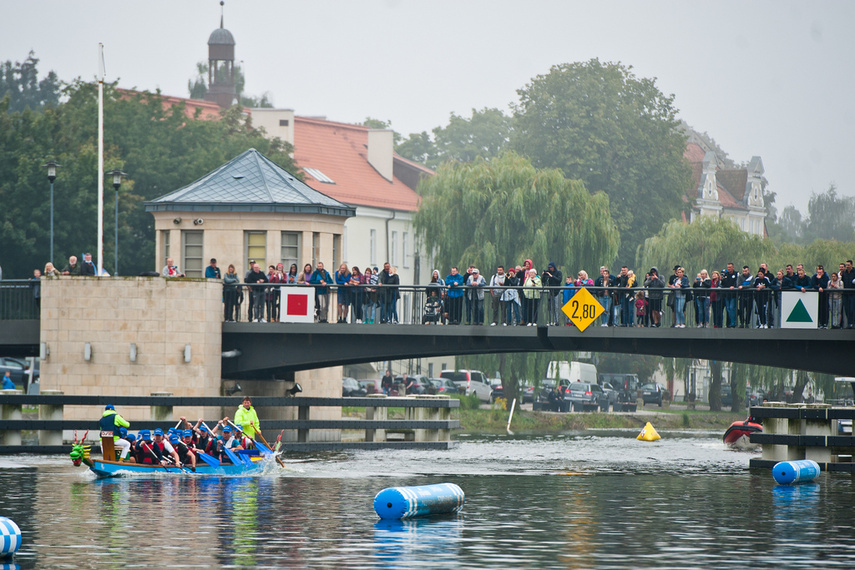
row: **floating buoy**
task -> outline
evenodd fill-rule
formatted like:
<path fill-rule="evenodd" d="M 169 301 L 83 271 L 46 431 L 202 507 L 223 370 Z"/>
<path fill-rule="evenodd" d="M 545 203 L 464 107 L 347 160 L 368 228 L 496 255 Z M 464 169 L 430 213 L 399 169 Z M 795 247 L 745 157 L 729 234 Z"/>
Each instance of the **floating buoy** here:
<path fill-rule="evenodd" d="M 637 437 L 638 440 L 645 441 L 654 441 L 662 438 L 661 437 L 649 421 L 646 424 Z"/>
<path fill-rule="evenodd" d="M 0 517 L 0 559 L 11 556 L 21 547 L 22 537 L 20 529 L 15 522 L 8 518 L 4 517 Z"/>
<path fill-rule="evenodd" d="M 465 495 L 460 487 L 452 483 L 444 483 L 431 485 L 387 488 L 379 492 L 374 499 L 374 510 L 383 519 L 399 519 L 431 515 L 457 513 L 461 510 L 465 502 Z"/>
<path fill-rule="evenodd" d="M 818 463 L 812 460 L 797 460 L 795 461 L 786 461 L 778 462 L 772 469 L 773 476 L 777 483 L 785 485 L 811 481 L 817 477 L 821 471 Z"/>

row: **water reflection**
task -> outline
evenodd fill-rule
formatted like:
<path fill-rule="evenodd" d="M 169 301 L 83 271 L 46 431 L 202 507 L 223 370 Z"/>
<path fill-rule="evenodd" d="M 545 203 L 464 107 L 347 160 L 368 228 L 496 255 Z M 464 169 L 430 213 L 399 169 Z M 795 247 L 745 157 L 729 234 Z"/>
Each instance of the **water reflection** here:
<path fill-rule="evenodd" d="M 216 567 L 457 568 L 695 568 L 849 566 L 855 557 L 855 533 L 850 510 L 855 501 L 855 480 L 849 476 L 823 473 L 815 484 L 777 487 L 768 470 L 747 470 L 750 455 L 726 451 L 718 437 L 669 437 L 656 446 L 641 444 L 629 435 L 566 435 L 538 438 L 474 438 L 447 452 L 415 451 L 316 454 L 295 469 L 257 477 L 209 478 L 162 475 L 99 481 L 57 459 L 43 460 L 35 470 L 0 468 L 0 514 L 18 522 L 25 541 L 15 561 L 21 568 Z M 386 487 L 440 483 L 453 482 L 466 492 L 466 505 L 458 517 L 379 522 L 373 510 L 373 496 Z"/>
<path fill-rule="evenodd" d="M 459 556 L 459 548 L 463 534 L 463 519 L 457 516 L 453 517 L 438 517 L 397 520 L 382 519 L 374 524 L 374 551 L 375 567 L 391 569 L 410 568 L 427 559 L 431 560 L 436 567 L 452 567 Z"/>

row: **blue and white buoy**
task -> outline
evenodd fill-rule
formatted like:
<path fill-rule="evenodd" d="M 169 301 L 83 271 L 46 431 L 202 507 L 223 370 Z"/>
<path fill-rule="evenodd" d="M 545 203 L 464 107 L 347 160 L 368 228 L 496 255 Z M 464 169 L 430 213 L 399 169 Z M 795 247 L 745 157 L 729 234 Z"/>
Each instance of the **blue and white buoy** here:
<path fill-rule="evenodd" d="M 0 559 L 12 556 L 21 547 L 22 537 L 20 529 L 15 522 L 8 518 L 4 517 L 0 517 Z"/>
<path fill-rule="evenodd" d="M 431 485 L 387 488 L 379 492 L 374 499 L 374 510 L 383 519 L 399 519 L 431 515 L 457 513 L 461 510 L 465 502 L 465 495 L 460 487 L 452 483 L 444 483 Z"/>
<path fill-rule="evenodd" d="M 780 484 L 788 484 L 806 482 L 811 481 L 819 475 L 820 469 L 818 463 L 812 460 L 796 460 L 794 461 L 783 461 L 775 464 L 772 471 L 774 479 Z"/>

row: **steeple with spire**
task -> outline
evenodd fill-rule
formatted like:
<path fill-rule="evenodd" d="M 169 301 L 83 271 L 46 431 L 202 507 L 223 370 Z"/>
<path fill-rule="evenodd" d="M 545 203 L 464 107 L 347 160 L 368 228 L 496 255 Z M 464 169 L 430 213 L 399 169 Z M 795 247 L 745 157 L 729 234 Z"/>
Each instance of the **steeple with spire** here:
<path fill-rule="evenodd" d="M 228 108 L 237 102 L 234 64 L 235 56 L 235 40 L 230 31 L 224 28 L 224 1 L 220 0 L 221 18 L 220 27 L 214 30 L 211 34 L 208 41 L 208 50 L 209 54 L 208 89 L 205 99 L 216 103 L 222 108 Z"/>

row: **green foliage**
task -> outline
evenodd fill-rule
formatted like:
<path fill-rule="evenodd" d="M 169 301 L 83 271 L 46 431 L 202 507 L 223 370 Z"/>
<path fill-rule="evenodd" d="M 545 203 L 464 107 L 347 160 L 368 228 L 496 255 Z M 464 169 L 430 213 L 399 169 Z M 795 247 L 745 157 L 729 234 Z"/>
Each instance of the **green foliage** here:
<path fill-rule="evenodd" d="M 65 102 L 40 114 L 28 110 L 9 114 L 8 103 L 0 104 L 0 157 L 0 196 L 0 239 L 4 245 L 1 261 L 7 277 L 23 278 L 32 275 L 32 268 L 43 267 L 49 256 L 50 216 L 49 185 L 43 163 L 51 157 L 61 164 L 55 184 L 55 265 L 61 269 L 69 255 L 96 250 L 97 225 L 97 85 L 76 81 L 64 89 Z M 121 168 L 130 175 L 120 188 L 119 235 L 120 272 L 126 276 L 155 268 L 153 218 L 143 210 L 143 202 L 181 188 L 253 146 L 292 173 L 295 169 L 288 145 L 279 140 L 268 140 L 255 129 L 237 106 L 223 112 L 220 122 L 188 119 L 182 104 L 164 110 L 160 94 L 135 94 L 117 90 L 114 85 L 105 85 L 105 169 Z M 108 182 L 105 186 L 104 252 L 107 269 L 112 272 L 114 219 L 111 208 L 116 194 Z"/>
<path fill-rule="evenodd" d="M 598 373 L 617 373 L 636 374 L 640 382 L 645 383 L 651 381 L 653 374 L 659 367 L 662 362 L 662 357 L 654 355 L 624 354 L 614 353 L 601 353 L 597 355 L 597 367 Z"/>
<path fill-rule="evenodd" d="M 11 60 L 0 63 L 0 101 L 8 96 L 8 105 L 5 112 L 20 112 L 26 109 L 33 110 L 41 110 L 58 105 L 60 93 L 60 83 L 55 73 L 52 71 L 39 81 L 37 68 L 39 59 L 35 57 L 34 52 L 30 51 L 27 58 L 22 62 L 17 62 L 13 64 Z"/>
<path fill-rule="evenodd" d="M 452 397 L 460 400 L 460 409 L 465 410 L 476 410 L 480 408 L 480 401 L 477 395 L 473 393 L 468 395 L 452 395 Z"/>
<path fill-rule="evenodd" d="M 830 184 L 826 192 L 818 194 L 812 193 L 808 207 L 808 214 L 805 216 L 792 205 L 785 207 L 778 219 L 767 225 L 770 237 L 777 243 L 792 243 L 805 245 L 817 240 L 834 240 L 842 242 L 855 242 L 855 197 L 838 195 L 836 185 Z"/>
<path fill-rule="evenodd" d="M 396 151 L 402 156 L 434 168 L 447 161 L 471 162 L 478 158 L 490 159 L 499 156 L 507 147 L 511 130 L 512 120 L 499 109 L 485 108 L 479 111 L 473 108 L 471 118 L 467 118 L 451 113 L 448 126 L 433 128 L 433 141 L 427 132 L 412 133 L 397 146 Z"/>
<path fill-rule="evenodd" d="M 679 264 L 686 268 L 686 273 L 690 280 L 702 269 L 707 269 L 710 274 L 715 270 L 723 269 L 729 261 L 740 267 L 745 264 L 753 268 L 759 267 L 760 263 L 771 259 L 776 251 L 772 243 L 757 236 L 750 235 L 740 230 L 736 224 L 726 219 L 709 216 L 702 216 L 687 224 L 676 220 L 666 223 L 658 234 L 644 241 L 637 254 L 638 272 L 639 276 L 654 266 L 659 268 L 661 274 L 666 276 L 673 266 Z"/>
<path fill-rule="evenodd" d="M 584 268 L 593 269 L 614 260 L 619 241 L 619 235 L 609 215 L 609 199 L 603 194 L 590 195 L 580 182 L 566 180 L 558 170 L 536 170 L 529 161 L 511 152 L 490 162 L 480 159 L 468 164 L 452 163 L 439 168 L 437 175 L 424 180 L 419 187 L 424 200 L 414 219 L 415 228 L 428 250 L 433 252 L 437 265 L 445 272 L 452 266 L 477 265 L 487 275 L 498 264 L 511 265 L 530 257 L 537 267 L 543 267 L 552 259 L 566 272 Z"/>
<path fill-rule="evenodd" d="M 619 258 L 630 261 L 638 244 L 658 230 L 664 222 L 679 215 L 683 196 L 691 184 L 691 172 L 683 156 L 685 141 L 673 104 L 674 97 L 663 95 L 656 86 L 654 79 L 637 78 L 630 68 L 617 63 L 602 63 L 596 58 L 587 62 L 553 66 L 548 74 L 536 77 L 525 88 L 518 90 L 520 101 L 515 107 L 510 147 L 529 157 L 537 168 L 559 168 L 568 178 L 581 180 L 591 192 L 604 191 L 609 195 L 612 215 L 621 232 L 622 244 Z"/>

